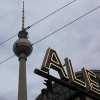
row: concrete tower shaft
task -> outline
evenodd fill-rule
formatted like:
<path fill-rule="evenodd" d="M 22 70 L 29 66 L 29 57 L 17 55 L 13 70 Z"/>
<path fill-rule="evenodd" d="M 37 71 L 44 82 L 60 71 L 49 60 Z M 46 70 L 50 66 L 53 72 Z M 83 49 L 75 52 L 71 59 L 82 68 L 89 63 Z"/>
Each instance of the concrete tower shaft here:
<path fill-rule="evenodd" d="M 26 61 L 27 59 L 25 54 L 21 54 L 19 58 L 19 79 L 18 83 L 19 81 L 18 86 L 18 100 L 27 100 L 27 79 L 26 75 L 27 77 L 26 70 Z"/>

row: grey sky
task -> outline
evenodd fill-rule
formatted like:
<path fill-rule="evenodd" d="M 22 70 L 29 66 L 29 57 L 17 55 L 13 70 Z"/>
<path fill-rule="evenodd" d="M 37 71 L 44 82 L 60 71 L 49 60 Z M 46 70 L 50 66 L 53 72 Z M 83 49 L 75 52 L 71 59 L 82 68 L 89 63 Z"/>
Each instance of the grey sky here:
<path fill-rule="evenodd" d="M 33 52 L 29 58 L 28 59 L 27 66 L 27 70 L 28 92 L 28 100 L 34 100 L 34 99 L 40 92 L 41 88 L 43 88 L 43 78 L 34 74 L 33 71 L 36 68 L 40 68 L 47 48 L 50 47 L 56 50 L 63 63 L 64 63 L 64 58 L 67 57 L 71 58 L 74 68 L 75 71 L 82 70 L 80 69 L 84 66 L 90 69 L 96 69 L 100 70 L 100 60 L 99 62 L 100 56 L 100 43 L 99 45 L 100 39 L 100 9 L 97 10 L 86 17 L 85 17 L 79 21 L 76 22 L 68 27 L 63 29 L 63 30 L 58 32 L 54 35 L 43 41 L 34 46 Z M 29 37 L 32 42 L 32 43 L 43 37 L 53 31 L 83 14 L 88 11 L 100 5 L 100 0 L 77 0 L 77 1 L 59 12 L 33 27 L 29 30 Z M 3 0 L 1 1 L 0 2 L 0 42 L 4 41 L 5 40 L 11 36 L 17 33 L 21 28 L 21 15 L 22 1 L 20 0 Z M 10 60 L 5 63 L 0 65 L 0 100 L 17 100 L 18 75 L 18 65 L 19 65 L 17 57 L 14 57 L 14 58 Z M 57 9 L 71 1 L 72 0 L 25 0 L 25 24 L 26 26 L 32 24 L 36 21 L 47 15 L 51 12 Z M 0 62 L 10 56 L 13 55 L 12 48 L 13 44 L 17 38 L 16 36 L 15 38 L 1 46 L 0 47 Z"/>

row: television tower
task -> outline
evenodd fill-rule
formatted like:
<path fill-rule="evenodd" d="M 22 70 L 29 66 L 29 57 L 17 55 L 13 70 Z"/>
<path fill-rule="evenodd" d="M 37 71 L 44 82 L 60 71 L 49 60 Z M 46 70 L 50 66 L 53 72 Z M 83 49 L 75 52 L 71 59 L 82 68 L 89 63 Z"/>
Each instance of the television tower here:
<path fill-rule="evenodd" d="M 26 72 L 26 65 L 27 57 L 31 54 L 33 47 L 32 49 L 32 44 L 31 43 L 28 39 L 28 33 L 24 27 L 24 19 L 25 21 L 24 14 L 24 2 L 23 0 L 23 4 L 22 17 L 22 28 L 20 32 L 18 34 L 18 40 L 14 43 L 13 48 L 13 50 L 15 54 L 19 59 L 19 79 L 18 83 L 19 81 L 18 86 L 18 100 L 27 100 L 27 78 L 26 75 L 27 77 Z"/>

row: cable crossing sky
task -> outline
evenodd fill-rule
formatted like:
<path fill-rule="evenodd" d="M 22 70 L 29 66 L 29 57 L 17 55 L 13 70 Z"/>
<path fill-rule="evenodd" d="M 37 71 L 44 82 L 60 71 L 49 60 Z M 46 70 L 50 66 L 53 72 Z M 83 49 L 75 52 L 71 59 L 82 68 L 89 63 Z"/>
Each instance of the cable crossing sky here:
<path fill-rule="evenodd" d="M 25 28 L 25 30 L 27 30 L 34 26 L 38 24 L 49 17 L 60 11 L 66 7 L 77 1 L 78 0 L 74 0 L 70 2 L 63 6 L 52 12 L 46 16 L 35 22 L 31 25 Z M 17 36 L 17 34 L 15 34 L 6 40 L 0 43 L 0 46 L 4 44 L 10 40 Z"/>
<path fill-rule="evenodd" d="M 60 31 L 66 27 L 67 27 L 71 25 L 77 21 L 78 21 L 88 15 L 99 9 L 100 9 L 100 5 L 98 6 L 95 8 L 94 8 L 91 10 L 82 15 L 75 19 L 64 25 L 56 30 L 52 32 L 46 36 L 45 36 L 42 38 L 36 41 L 31 45 L 35 46 L 34 45 L 39 43 L 44 40 L 56 33 Z M 4 60 L 0 62 L 0 64 L 2 64 L 6 62 L 14 57 L 14 55 L 11 56 Z"/>

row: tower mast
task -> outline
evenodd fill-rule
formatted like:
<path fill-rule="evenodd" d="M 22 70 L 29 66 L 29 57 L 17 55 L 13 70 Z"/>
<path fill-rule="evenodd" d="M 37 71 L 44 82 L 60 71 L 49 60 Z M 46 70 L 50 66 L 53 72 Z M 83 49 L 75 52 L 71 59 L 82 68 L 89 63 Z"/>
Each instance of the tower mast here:
<path fill-rule="evenodd" d="M 23 0 L 23 4 L 22 13 L 22 30 L 24 30 L 24 26 L 25 20 L 24 9 L 24 0 Z"/>
<path fill-rule="evenodd" d="M 13 48 L 13 50 L 15 54 L 19 59 L 19 74 L 18 89 L 18 100 L 27 100 L 27 78 L 26 69 L 26 65 L 27 57 L 31 54 L 33 47 L 32 49 L 32 44 L 31 43 L 28 39 L 27 34 L 28 36 L 28 32 L 24 29 L 24 19 L 25 21 L 24 12 L 24 1 L 23 1 L 22 16 L 22 29 L 18 34 L 18 40 L 14 43 Z"/>

